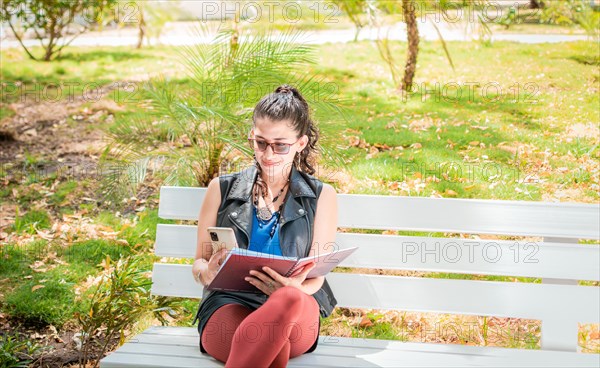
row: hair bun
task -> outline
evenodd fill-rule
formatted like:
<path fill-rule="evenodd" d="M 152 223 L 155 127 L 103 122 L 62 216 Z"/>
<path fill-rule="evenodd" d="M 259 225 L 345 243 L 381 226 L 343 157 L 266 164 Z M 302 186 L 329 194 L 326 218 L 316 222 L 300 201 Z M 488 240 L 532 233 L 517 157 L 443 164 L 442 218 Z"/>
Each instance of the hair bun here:
<path fill-rule="evenodd" d="M 294 94 L 295 90 L 295 88 L 290 86 L 286 84 L 286 85 L 279 86 L 275 91 L 275 93 L 290 94 Z"/>

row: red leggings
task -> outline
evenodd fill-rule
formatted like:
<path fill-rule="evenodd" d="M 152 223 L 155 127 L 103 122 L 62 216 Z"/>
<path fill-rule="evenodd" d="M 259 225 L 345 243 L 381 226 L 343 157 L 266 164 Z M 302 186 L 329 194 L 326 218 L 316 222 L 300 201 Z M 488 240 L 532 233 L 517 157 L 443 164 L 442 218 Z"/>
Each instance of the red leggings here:
<path fill-rule="evenodd" d="M 303 354 L 312 346 L 318 336 L 319 316 L 319 306 L 315 299 L 294 287 L 284 287 L 275 291 L 262 306 L 254 311 L 238 304 L 228 304 L 221 307 L 214 312 L 206 324 L 201 337 L 203 346 L 206 352 L 218 360 L 226 363 L 226 367 L 285 367 L 289 359 Z"/>

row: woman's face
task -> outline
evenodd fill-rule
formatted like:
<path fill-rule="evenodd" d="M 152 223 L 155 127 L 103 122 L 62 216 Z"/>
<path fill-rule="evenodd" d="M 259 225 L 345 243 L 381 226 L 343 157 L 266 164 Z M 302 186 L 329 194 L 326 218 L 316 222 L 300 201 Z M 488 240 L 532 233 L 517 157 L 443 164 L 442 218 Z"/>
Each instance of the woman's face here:
<path fill-rule="evenodd" d="M 285 180 L 291 168 L 296 153 L 302 151 L 306 146 L 308 142 L 308 137 L 304 135 L 298 139 L 296 132 L 289 121 L 278 121 L 274 122 L 268 119 L 265 118 L 261 119 L 256 119 L 254 126 L 250 133 L 250 138 L 255 138 L 258 142 L 262 142 L 280 144 L 279 148 L 287 148 L 283 144 L 291 144 L 289 151 L 285 154 L 278 154 L 273 152 L 273 147 L 267 146 L 266 151 L 254 150 L 256 158 L 266 176 L 274 181 Z"/>

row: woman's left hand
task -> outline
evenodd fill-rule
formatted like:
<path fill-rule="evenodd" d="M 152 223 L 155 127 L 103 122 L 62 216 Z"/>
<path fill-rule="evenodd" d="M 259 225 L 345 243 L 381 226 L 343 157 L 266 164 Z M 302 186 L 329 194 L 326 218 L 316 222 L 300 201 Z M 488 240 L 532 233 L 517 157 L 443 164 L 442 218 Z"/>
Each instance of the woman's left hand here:
<path fill-rule="evenodd" d="M 244 279 L 249 282 L 268 296 L 278 289 L 285 286 L 290 286 L 295 287 L 303 291 L 303 286 L 302 284 L 311 270 L 316 266 L 314 262 L 304 266 L 301 272 L 296 271 L 294 276 L 289 277 L 285 277 L 268 267 L 263 267 L 263 272 L 251 270 L 250 275 Z"/>

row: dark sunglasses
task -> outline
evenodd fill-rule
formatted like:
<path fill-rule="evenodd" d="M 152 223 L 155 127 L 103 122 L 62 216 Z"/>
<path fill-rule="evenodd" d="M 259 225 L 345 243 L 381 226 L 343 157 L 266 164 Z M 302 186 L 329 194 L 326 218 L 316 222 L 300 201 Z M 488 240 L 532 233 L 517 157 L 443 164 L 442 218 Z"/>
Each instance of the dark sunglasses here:
<path fill-rule="evenodd" d="M 299 138 L 296 142 L 289 144 L 291 143 L 280 143 L 282 142 L 267 143 L 265 140 L 253 138 L 247 138 L 254 150 L 262 152 L 266 151 L 267 147 L 271 147 L 272 151 L 276 154 L 283 155 L 289 153 L 290 147 L 299 141 Z"/>

